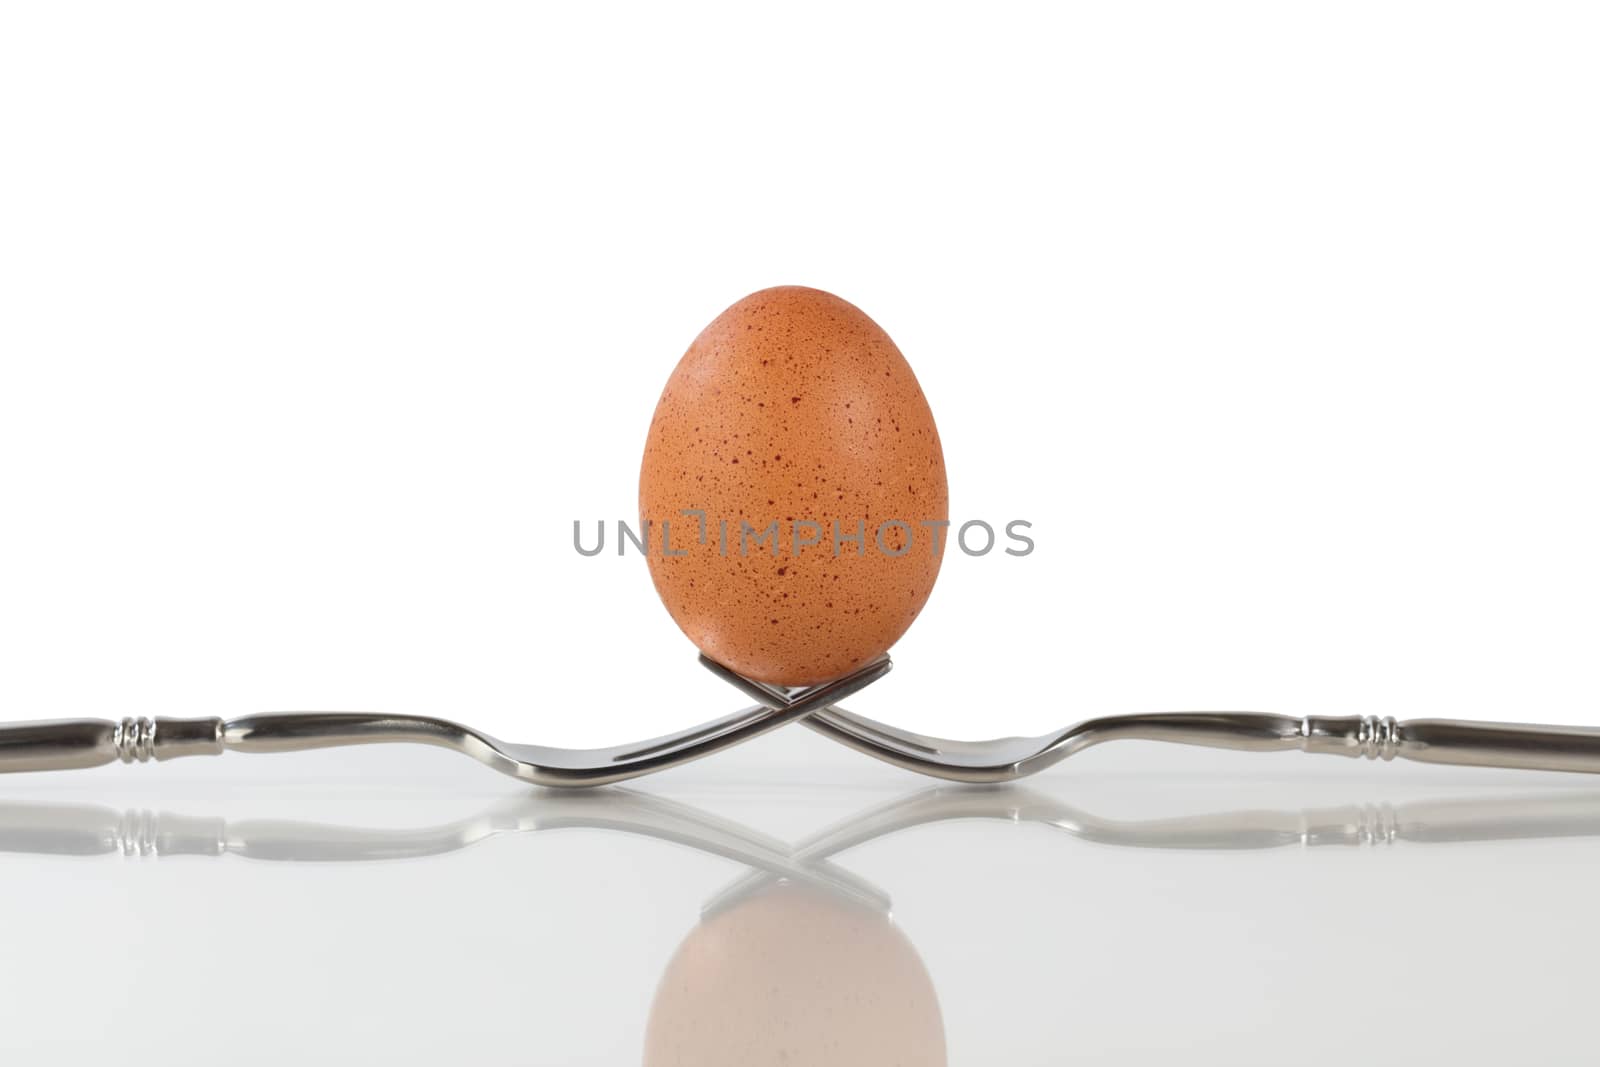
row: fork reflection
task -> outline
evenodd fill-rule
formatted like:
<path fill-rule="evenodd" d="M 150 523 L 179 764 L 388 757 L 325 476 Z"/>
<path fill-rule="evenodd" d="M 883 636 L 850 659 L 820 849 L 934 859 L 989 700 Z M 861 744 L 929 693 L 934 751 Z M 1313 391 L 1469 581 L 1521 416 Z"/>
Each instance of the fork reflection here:
<path fill-rule="evenodd" d="M 614 788 L 590 793 L 544 792 L 516 797 L 464 818 L 395 829 L 306 820 L 252 819 L 120 809 L 103 805 L 0 801 L 0 852 L 77 857 L 230 857 L 285 863 L 400 861 L 458 853 L 490 840 L 563 830 L 616 833 L 664 841 L 737 863 L 743 870 L 731 885 L 706 899 L 656 983 L 642 1037 L 645 1067 L 785 1064 L 848 1067 L 895 1062 L 940 1067 L 947 1062 L 939 986 L 906 930 L 891 916 L 889 893 L 847 870 L 845 854 L 934 824 L 983 819 L 1040 835 L 1035 847 L 1173 849 L 1218 852 L 1288 847 L 1447 845 L 1463 842 L 1600 836 L 1600 790 L 1547 792 L 1517 796 L 1479 795 L 1388 803 L 1244 808 L 1201 815 L 1132 819 L 1107 816 L 1043 791 L 1006 785 L 992 788 L 929 787 L 868 807 L 799 842 L 785 842 L 725 817 L 650 794 Z M 902 865 L 896 892 L 913 892 L 919 878 Z"/>
<path fill-rule="evenodd" d="M 408 859 L 452 853 L 496 837 L 575 829 L 615 832 L 667 841 L 745 864 L 751 879 L 796 879 L 886 905 L 888 896 L 832 862 L 831 857 L 885 837 L 943 821 L 986 820 L 1047 826 L 1085 842 L 1119 847 L 1235 851 L 1299 845 L 1307 847 L 1484 841 L 1600 836 L 1600 790 L 1506 796 L 1495 794 L 1398 802 L 1283 808 L 1262 807 L 1161 818 L 1121 819 L 1103 816 L 1049 794 L 1016 785 L 982 788 L 934 786 L 861 810 L 797 844 L 787 843 L 728 818 L 685 803 L 619 787 L 590 793 L 539 792 L 502 802 L 467 818 L 404 829 L 364 827 L 306 820 L 240 819 L 83 804 L 0 800 L 0 852 L 72 856 L 231 856 L 281 862 L 366 862 Z"/>

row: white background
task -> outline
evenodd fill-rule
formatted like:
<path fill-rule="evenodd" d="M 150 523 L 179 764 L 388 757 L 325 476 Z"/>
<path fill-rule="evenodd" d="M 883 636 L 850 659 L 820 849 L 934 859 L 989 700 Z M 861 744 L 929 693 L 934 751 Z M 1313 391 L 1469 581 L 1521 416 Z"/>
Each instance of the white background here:
<path fill-rule="evenodd" d="M 1128 4 L 897 10 L 834 6 L 317 4 L 7 4 L 0 13 L 0 703 L 7 718 L 330 707 L 443 713 L 520 740 L 603 744 L 676 728 L 741 702 L 704 672 L 656 599 L 640 557 L 582 559 L 571 548 L 571 520 L 632 517 L 643 435 L 662 384 L 696 331 L 741 294 L 776 283 L 813 284 L 853 300 L 890 331 L 919 375 L 944 437 L 954 519 L 1032 520 L 1033 556 L 949 557 L 928 609 L 896 650 L 898 670 L 854 706 L 905 725 L 966 737 L 1045 729 L 1093 712 L 1199 707 L 1600 722 L 1596 358 L 1600 351 L 1600 71 L 1596 14 L 1583 4 Z"/>

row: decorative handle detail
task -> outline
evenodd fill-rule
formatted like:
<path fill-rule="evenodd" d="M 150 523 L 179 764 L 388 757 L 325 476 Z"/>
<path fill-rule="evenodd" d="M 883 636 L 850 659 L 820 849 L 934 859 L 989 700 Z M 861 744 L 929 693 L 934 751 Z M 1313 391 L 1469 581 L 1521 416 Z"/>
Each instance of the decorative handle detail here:
<path fill-rule="evenodd" d="M 1351 716 L 1347 717 L 1308 717 L 1302 721 L 1301 730 L 1305 751 L 1392 761 L 1402 750 L 1402 724 L 1392 717 Z"/>
<path fill-rule="evenodd" d="M 1380 759 L 1391 762 L 1400 751 L 1400 738 L 1399 725 L 1393 717 L 1369 717 L 1364 717 L 1357 735 L 1364 756 L 1368 759 Z"/>
<path fill-rule="evenodd" d="M 145 762 L 194 755 L 219 755 L 224 749 L 222 720 L 217 718 L 186 719 L 129 717 L 117 722 L 102 720 L 70 720 L 27 722 L 0 726 L 0 772 L 42 771 L 89 768 L 120 761 L 124 763 Z"/>
<path fill-rule="evenodd" d="M 152 758 L 156 732 L 156 723 L 148 718 L 123 718 L 114 730 L 112 740 L 117 756 L 124 763 L 147 762 Z"/>

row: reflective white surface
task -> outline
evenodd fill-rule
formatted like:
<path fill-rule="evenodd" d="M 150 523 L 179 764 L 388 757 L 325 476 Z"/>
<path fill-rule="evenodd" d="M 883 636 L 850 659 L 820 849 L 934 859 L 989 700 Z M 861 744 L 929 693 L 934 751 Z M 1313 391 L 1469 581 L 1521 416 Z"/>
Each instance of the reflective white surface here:
<path fill-rule="evenodd" d="M 1577 776 L 1428 768 L 1130 745 L 1108 745 L 1010 790 L 934 786 L 789 728 L 737 751 L 621 789 L 577 795 L 529 791 L 445 752 L 394 747 L 0 778 L 0 891 L 5 918 L 0 986 L 0 1060 L 27 1064 L 369 1062 L 635 1065 L 1198 1063 L 1585 1063 L 1600 876 L 1600 782 Z"/>

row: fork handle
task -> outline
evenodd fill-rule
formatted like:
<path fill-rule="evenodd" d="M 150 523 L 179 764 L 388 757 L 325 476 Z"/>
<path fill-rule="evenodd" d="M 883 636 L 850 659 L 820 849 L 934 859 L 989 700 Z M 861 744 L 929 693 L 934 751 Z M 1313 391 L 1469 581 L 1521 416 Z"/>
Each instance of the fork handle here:
<path fill-rule="evenodd" d="M 89 719 L 25 722 L 0 725 L 0 773 L 84 769 L 116 762 L 133 763 L 200 755 L 219 755 L 226 751 L 269 753 L 380 743 L 421 743 L 462 750 L 485 759 L 492 755 L 478 734 L 448 721 L 418 716 L 395 716 L 362 712 L 281 712 L 242 716 L 234 719 L 208 718 L 129 717 L 118 721 Z"/>
<path fill-rule="evenodd" d="M 1600 728 L 1570 726 L 1534 725 L 1440 719 L 1396 720 L 1392 718 L 1352 717 L 1309 717 L 1303 720 L 1301 747 L 1308 752 L 1388 760 L 1398 758 L 1427 763 L 1557 771 L 1600 773 Z"/>
<path fill-rule="evenodd" d="M 24 722 L 0 726 L 0 773 L 90 768 L 120 761 L 126 763 L 168 759 L 191 755 L 220 755 L 225 749 L 223 736 L 225 724 L 220 718 L 129 718 L 118 721 L 89 719 Z"/>

